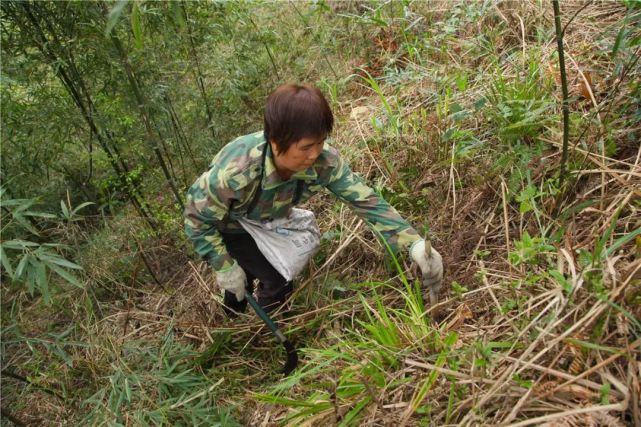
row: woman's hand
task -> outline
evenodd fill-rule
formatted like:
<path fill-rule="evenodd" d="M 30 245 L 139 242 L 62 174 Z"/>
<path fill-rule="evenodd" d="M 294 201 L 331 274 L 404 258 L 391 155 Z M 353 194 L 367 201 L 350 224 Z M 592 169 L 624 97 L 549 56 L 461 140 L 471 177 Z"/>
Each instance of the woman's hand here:
<path fill-rule="evenodd" d="M 431 302 L 433 304 L 437 302 L 437 295 L 443 280 L 443 270 L 442 257 L 430 244 L 426 251 L 426 240 L 419 240 L 412 245 L 410 251 L 411 258 L 419 267 L 422 273 L 423 279 L 423 285 L 429 289 Z"/>
<path fill-rule="evenodd" d="M 216 278 L 218 283 L 221 288 L 231 293 L 235 294 L 236 298 L 239 302 L 245 299 L 246 285 L 247 281 L 246 274 L 235 260 L 232 266 L 220 271 L 216 271 Z"/>

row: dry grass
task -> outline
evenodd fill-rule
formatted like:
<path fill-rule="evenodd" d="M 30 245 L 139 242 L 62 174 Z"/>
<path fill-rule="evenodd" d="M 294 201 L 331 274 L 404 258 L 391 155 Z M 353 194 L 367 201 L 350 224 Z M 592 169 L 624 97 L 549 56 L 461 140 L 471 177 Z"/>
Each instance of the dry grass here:
<path fill-rule="evenodd" d="M 416 167 L 425 174 L 411 183 L 415 189 L 425 182 L 432 186 L 427 196 L 417 191 L 411 197 L 425 197 L 431 201 L 427 219 L 415 211 L 406 212 L 415 223 L 429 222 L 438 248 L 443 253 L 448 269 L 447 280 L 455 280 L 471 289 L 458 297 L 451 294 L 438 306 L 447 316 L 437 327 L 458 332 L 458 350 L 474 348 L 474 342 L 512 344 L 496 352 L 489 366 L 479 367 L 470 359 L 454 370 L 423 362 L 424 353 L 407 354 L 402 367 L 389 373 L 387 385 L 400 376 L 416 379 L 402 386 L 377 389 L 375 399 L 363 412 L 360 425 L 420 425 L 420 416 L 407 417 L 406 408 L 424 377 L 434 371 L 443 374 L 425 398 L 433 408 L 430 425 L 445 425 L 450 382 L 465 384 L 469 393 L 452 407 L 451 425 L 623 425 L 640 423 L 639 392 L 639 331 L 632 333 L 632 321 L 641 317 L 638 302 L 640 268 L 637 245 L 626 244 L 604 256 L 594 267 L 602 274 L 602 288 L 597 292 L 591 266 L 580 265 L 577 254 L 581 250 L 592 251 L 614 221 L 614 231 L 604 244 L 609 248 L 616 239 L 638 229 L 641 174 L 638 145 L 621 138 L 617 157 L 609 157 L 595 148 L 603 144 L 602 124 L 608 114 L 615 116 L 617 102 L 623 102 L 619 78 L 612 76 L 613 66 L 595 53 L 595 45 L 601 42 L 598 29 L 620 23 L 626 10 L 618 4 L 594 3 L 579 12 L 580 3 L 565 4 L 564 14 L 580 13 L 568 29 L 566 39 L 576 95 L 588 89 L 589 97 L 573 104 L 573 111 L 593 120 L 582 137 L 574 139 L 573 154 L 582 160 L 583 169 L 576 172 L 576 184 L 556 206 L 554 197 L 543 202 L 542 217 L 565 230 L 560 244 L 544 255 L 567 279 L 569 290 L 545 274 L 546 265 L 512 266 L 508 260 L 513 242 L 529 230 L 533 236 L 537 228 L 533 217 L 521 214 L 515 202 L 506 199 L 506 188 L 501 179 L 470 186 L 467 181 L 488 159 L 477 159 L 478 164 L 450 165 L 450 170 L 432 166 L 430 153 Z M 393 185 L 399 178 L 394 174 L 410 161 L 411 149 L 421 143 L 421 139 L 436 140 L 443 130 L 433 112 L 425 133 L 411 135 L 402 141 L 409 149 L 400 150 L 397 141 L 386 147 L 370 143 L 377 137 L 368 118 L 382 107 L 375 96 L 347 102 L 338 107 L 344 115 L 337 141 L 356 169 L 366 176 L 378 176 L 385 185 Z M 305 283 L 312 282 L 329 269 L 356 282 L 365 279 L 358 273 L 365 269 L 368 279 L 385 277 L 379 256 L 371 253 L 372 239 L 359 221 L 343 212 L 322 217 L 323 229 L 343 229 L 341 241 L 334 244 L 333 263 L 317 271 Z M 551 21 L 551 7 L 544 10 L 518 2 L 513 8 L 502 8 L 496 12 L 513 30 L 513 43 L 528 43 L 525 29 L 538 20 Z M 536 170 L 532 181 L 539 183 L 559 160 L 560 135 L 552 129 L 545 140 L 551 148 L 540 161 L 548 167 Z M 421 106 L 414 94 L 430 84 L 428 79 L 403 90 L 404 117 Z M 259 406 L 251 421 L 267 426 L 282 419 L 282 412 Z M 302 425 L 324 425 L 331 419 L 340 422 L 340 407 L 307 419 Z M 542 59 L 555 78 L 553 39 L 542 47 Z M 448 183 L 452 174 L 466 182 L 460 190 Z M 391 155 L 396 168 L 387 171 L 381 160 Z M 505 301 L 521 301 L 517 309 L 504 310 Z M 391 307 L 398 303 L 396 295 L 386 294 L 386 303 Z M 583 201 L 596 199 L 597 206 L 581 207 Z M 610 121 L 612 127 L 625 122 L 624 116 Z M 557 213 L 572 211 L 561 224 Z M 383 90 L 392 97 L 395 91 L 390 85 Z M 492 255 L 481 258 L 477 255 L 486 249 Z M 516 380 L 529 380 L 527 388 Z"/>
<path fill-rule="evenodd" d="M 382 84 L 382 91 L 408 126 L 399 136 L 379 131 L 372 125 L 371 116 L 384 117 L 381 98 L 359 80 L 348 84 L 346 100 L 335 105 L 339 126 L 334 139 L 355 170 L 384 187 L 399 191 L 398 182 L 402 179 L 411 191 L 398 202 L 399 210 L 415 225 L 429 224 L 433 244 L 442 254 L 447 269 L 446 280 L 468 290 L 443 292 L 440 303 L 424 312 L 437 336 L 455 332 L 458 338 L 450 349 L 436 344 L 430 353 L 407 324 L 400 324 L 399 364 L 385 367 L 383 386 L 359 376 L 369 400 L 358 416 L 358 425 L 489 425 L 602 426 L 641 425 L 640 384 L 641 255 L 639 237 L 608 252 L 617 240 L 641 228 L 641 151 L 637 142 L 627 138 L 626 116 L 617 116 L 619 106 L 629 103 L 627 86 L 640 77 L 636 66 L 627 75 L 617 72 L 600 45 L 605 43 L 602 28 L 614 28 L 625 16 L 625 8 L 616 2 L 563 2 L 564 17 L 579 13 L 567 30 L 565 39 L 574 94 L 583 96 L 571 105 L 582 126 L 572 138 L 571 154 L 576 163 L 571 186 L 560 196 L 549 194 L 538 200 L 538 213 L 549 233 L 562 232 L 552 249 L 544 249 L 530 262 L 510 263 L 510 254 L 524 235 L 539 236 L 542 231 L 533 211 L 522 213 L 506 176 L 489 172 L 502 146 L 496 135 L 487 136 L 484 148 L 471 158 L 460 160 L 438 142 L 454 122 L 436 111 L 439 82 L 437 75 L 460 69 L 472 76 L 467 91 L 454 94 L 452 100 L 467 106 L 483 94 L 492 80 L 490 59 L 465 54 L 465 39 L 474 37 L 475 27 L 460 30 L 459 42 L 449 39 L 452 48 L 425 61 L 407 61 L 405 68 L 422 76 L 398 89 L 393 83 Z M 337 237 L 327 243 L 322 261 L 313 263 L 291 299 L 298 313 L 282 324 L 303 347 L 302 372 L 291 384 L 273 374 L 280 361 L 268 332 L 251 313 L 231 323 L 222 316 L 219 297 L 207 268 L 171 251 L 150 254 L 168 292 L 149 286 L 144 294 L 129 302 L 104 304 L 104 315 L 86 335 L 107 338 L 117 350 L 124 341 L 139 339 L 157 342 L 171 324 L 177 336 L 201 352 L 216 341 L 211 335 L 217 330 L 230 330 L 237 354 L 228 354 L 208 375 L 221 380 L 218 404 L 240 404 L 237 414 L 246 425 L 338 425 L 357 402 L 335 397 L 336 386 L 346 373 L 359 372 L 360 366 L 340 359 L 316 372 L 310 364 L 322 362 L 324 351 L 335 347 L 367 363 L 372 354 L 342 341 L 364 333 L 357 323 L 367 310 L 352 289 L 335 301 L 326 285 L 334 280 L 346 287 L 363 282 L 385 282 L 401 288 L 398 277 L 387 266 L 387 256 L 366 225 L 346 208 L 334 208 L 330 197 L 322 196 L 312 202 L 323 231 L 337 231 Z M 552 25 L 551 7 L 540 7 L 533 2 L 501 2 L 476 24 L 502 29 L 496 54 L 539 48 L 543 79 L 557 80 L 554 39 L 536 42 L 536 24 Z M 560 125 L 556 122 L 539 137 L 547 147 L 527 164 L 533 184 L 542 189 L 560 162 Z M 300 407 L 262 402 L 255 393 L 268 393 L 305 403 L 315 391 L 329 391 L 318 400 L 332 405 L 308 417 L 290 418 Z M 403 309 L 404 301 L 398 293 L 374 285 L 388 309 Z M 471 115 L 460 125 L 481 136 L 491 133 L 482 117 Z M 377 34 L 382 60 L 373 60 L 374 68 L 386 62 L 390 53 L 384 37 L 397 37 L 394 26 L 384 35 Z M 505 76 L 518 79 L 523 71 L 510 62 L 500 68 Z M 54 397 L 33 394 L 33 404 L 58 406 Z M 420 398 L 419 389 L 433 373 L 437 373 L 425 397 Z M 616 154 L 605 155 L 605 136 L 617 143 Z M 87 349 L 76 356 L 99 359 L 104 356 Z M 440 364 L 435 355 L 447 349 L 450 360 Z M 599 258 L 588 264 L 580 257 L 600 251 Z M 357 289 L 371 302 L 372 292 L 360 284 Z M 437 21 L 442 10 L 421 15 Z M 415 413 L 416 406 L 430 406 L 428 414 Z M 411 167 L 421 172 L 413 175 L 402 172 Z M 549 274 L 555 268 L 564 280 Z M 233 372 L 251 372 L 241 378 Z"/>

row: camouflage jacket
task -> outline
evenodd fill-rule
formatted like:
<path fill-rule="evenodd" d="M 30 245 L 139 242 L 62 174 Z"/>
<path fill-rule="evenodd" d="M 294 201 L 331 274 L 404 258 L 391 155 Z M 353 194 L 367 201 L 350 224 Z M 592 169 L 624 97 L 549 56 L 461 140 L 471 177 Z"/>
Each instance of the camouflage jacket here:
<path fill-rule="evenodd" d="M 314 194 L 325 188 L 351 207 L 357 214 L 367 220 L 376 233 L 384 238 L 393 251 L 408 247 L 420 238 L 417 232 L 383 199 L 357 175 L 353 173 L 335 149 L 326 143 L 323 151 L 312 167 L 295 173 L 288 181 L 282 181 L 275 168 L 270 145 L 266 143 L 263 131 L 238 138 L 221 149 L 210 164 L 209 170 L 200 176 L 188 191 L 185 213 L 185 232 L 194 245 L 196 252 L 218 271 L 229 267 L 234 263 L 222 240 L 221 232 L 242 232 L 242 228 L 236 220 L 242 217 L 258 220 L 266 220 L 287 216 L 291 207 L 305 202 Z M 262 192 L 256 193 L 260 184 Z"/>

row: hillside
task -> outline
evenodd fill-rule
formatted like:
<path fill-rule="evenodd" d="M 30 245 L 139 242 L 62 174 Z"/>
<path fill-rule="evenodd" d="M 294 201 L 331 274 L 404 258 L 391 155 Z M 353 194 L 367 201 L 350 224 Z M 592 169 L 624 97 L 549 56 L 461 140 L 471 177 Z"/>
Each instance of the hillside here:
<path fill-rule="evenodd" d="M 525 1 L 251 2 L 2 2 L 2 398 L 2 425 L 167 425 L 612 426 L 641 425 L 641 63 L 641 4 L 634 1 L 560 2 L 568 90 L 567 155 L 564 148 L 562 81 L 552 2 Z M 211 269 L 196 257 L 182 230 L 182 206 L 186 191 L 224 144 L 240 135 L 261 130 L 264 99 L 276 86 L 290 81 L 319 86 L 330 102 L 337 122 L 330 144 L 443 255 L 446 281 L 437 304 L 432 306 L 406 254 L 390 255 L 365 222 L 327 192 L 303 206 L 315 212 L 323 234 L 321 248 L 295 286 L 290 312 L 275 315 L 278 325 L 299 350 L 299 367 L 287 378 L 280 374 L 286 353 L 253 311 L 235 320 L 226 319 Z"/>

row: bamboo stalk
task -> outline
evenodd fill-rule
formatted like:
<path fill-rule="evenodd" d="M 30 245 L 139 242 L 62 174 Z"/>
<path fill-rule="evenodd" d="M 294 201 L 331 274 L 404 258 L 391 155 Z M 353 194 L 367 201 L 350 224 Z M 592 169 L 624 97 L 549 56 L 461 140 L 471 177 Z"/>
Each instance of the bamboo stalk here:
<path fill-rule="evenodd" d="M 194 71 L 196 75 L 197 84 L 202 97 L 208 119 L 207 127 L 209 128 L 213 139 L 215 139 L 215 133 L 213 125 L 213 115 L 209 103 L 204 83 L 204 79 L 198 55 L 196 49 L 192 29 L 190 24 L 186 6 L 186 2 L 180 2 L 188 31 L 188 36 L 191 55 L 194 61 L 195 67 Z"/>
<path fill-rule="evenodd" d="M 54 49 L 62 50 L 59 42 L 55 43 L 58 37 L 54 37 L 54 42 L 49 41 L 41 26 L 37 15 L 29 2 L 20 2 L 24 12 L 34 31 L 33 36 L 36 45 L 47 61 L 52 67 L 81 113 L 93 135 L 95 135 L 101 147 L 105 153 L 121 184 L 123 189 L 136 209 L 147 222 L 153 230 L 157 230 L 155 219 L 144 199 L 136 188 L 132 186 L 126 177 L 129 169 L 117 150 L 117 146 L 105 134 L 94 119 L 95 108 L 92 101 L 91 95 L 84 84 L 84 80 L 78 71 L 60 64 L 73 63 L 73 57 L 65 61 Z"/>
<path fill-rule="evenodd" d="M 562 156 L 560 168 L 560 186 L 562 186 L 565 178 L 568 154 L 569 134 L 569 99 L 567 83 L 567 79 L 563 46 L 563 34 L 560 17 L 560 9 L 558 0 L 552 0 L 554 11 L 556 37 L 559 60 L 559 70 L 561 78 L 561 85 L 563 97 L 563 102 L 562 106 L 563 112 L 563 137 Z"/>
<path fill-rule="evenodd" d="M 181 196 L 177 188 L 175 181 L 163 156 L 160 149 L 162 142 L 159 138 L 154 135 L 151 117 L 146 107 L 146 103 L 129 62 L 127 55 L 119 39 L 112 33 L 110 37 L 113 44 L 118 52 L 130 86 L 133 92 L 142 121 L 146 131 L 147 138 L 162 170 L 166 180 L 170 187 L 174 196 L 176 202 L 182 211 L 184 208 L 184 204 Z"/>

